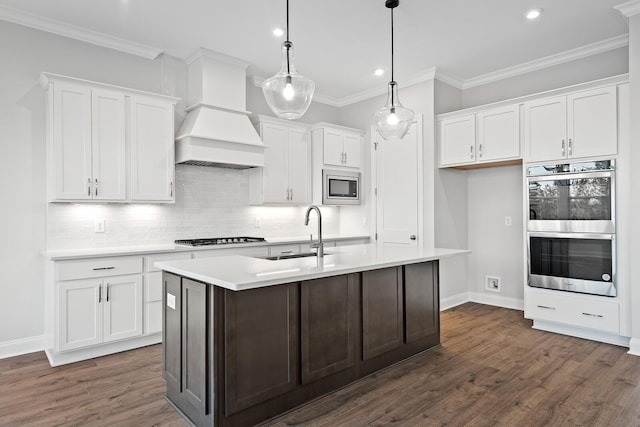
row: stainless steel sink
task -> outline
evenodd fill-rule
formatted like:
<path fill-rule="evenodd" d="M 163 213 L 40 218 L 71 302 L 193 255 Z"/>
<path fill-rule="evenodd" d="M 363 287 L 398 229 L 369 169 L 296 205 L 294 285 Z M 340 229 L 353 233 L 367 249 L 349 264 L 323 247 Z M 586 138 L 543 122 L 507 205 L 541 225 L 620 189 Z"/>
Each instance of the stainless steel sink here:
<path fill-rule="evenodd" d="M 280 260 L 296 258 L 301 258 L 306 257 L 317 256 L 316 252 L 306 252 L 308 253 L 288 254 L 284 254 L 275 256 L 263 257 L 263 259 L 272 260 Z M 329 255 L 330 253 L 325 252 L 325 255 Z"/>

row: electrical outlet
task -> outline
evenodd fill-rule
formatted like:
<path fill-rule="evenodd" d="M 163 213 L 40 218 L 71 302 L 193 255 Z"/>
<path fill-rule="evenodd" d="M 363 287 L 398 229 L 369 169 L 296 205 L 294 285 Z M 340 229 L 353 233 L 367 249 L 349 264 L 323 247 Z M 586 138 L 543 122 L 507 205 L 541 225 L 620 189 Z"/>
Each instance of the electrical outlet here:
<path fill-rule="evenodd" d="M 512 217 L 510 216 L 505 216 L 504 220 L 505 222 L 505 226 L 511 226 L 512 224 Z"/>
<path fill-rule="evenodd" d="M 500 277 L 490 276 L 486 276 L 485 287 L 486 290 L 494 292 L 501 292 L 501 281 Z"/>
<path fill-rule="evenodd" d="M 103 219 L 96 219 L 94 222 L 94 232 L 97 233 L 104 233 L 105 231 L 105 220 Z"/>
<path fill-rule="evenodd" d="M 260 218 L 256 217 L 254 219 L 254 224 L 255 228 L 260 228 L 261 226 L 261 222 Z"/>

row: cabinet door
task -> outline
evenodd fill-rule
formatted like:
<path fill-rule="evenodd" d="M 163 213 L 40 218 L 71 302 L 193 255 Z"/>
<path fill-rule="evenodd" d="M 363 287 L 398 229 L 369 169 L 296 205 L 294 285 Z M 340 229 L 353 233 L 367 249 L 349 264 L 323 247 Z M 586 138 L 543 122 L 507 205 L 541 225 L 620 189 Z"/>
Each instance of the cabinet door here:
<path fill-rule="evenodd" d="M 550 98 L 529 102 L 524 105 L 524 131 L 525 161 L 529 162 L 561 159 L 566 158 L 567 152 L 567 138 L 566 131 L 567 127 L 566 104 L 566 97 L 560 97 Z"/>
<path fill-rule="evenodd" d="M 401 269 L 396 267 L 362 272 L 362 297 L 363 359 L 367 360 L 402 346 L 403 336 L 403 295 Z"/>
<path fill-rule="evenodd" d="M 87 200 L 92 198 L 92 186 L 91 121 L 91 92 L 89 88 L 69 83 L 55 82 L 53 90 L 52 132 L 53 136 L 52 157 L 52 193 L 50 197 L 54 200 Z"/>
<path fill-rule="evenodd" d="M 239 292 L 225 291 L 225 327 L 225 370 L 227 377 L 225 384 L 226 407 L 225 412 L 227 416 L 246 408 L 292 390 L 297 386 L 298 380 L 299 341 L 298 322 L 297 284 L 293 283 Z"/>
<path fill-rule="evenodd" d="M 289 163 L 288 152 L 288 130 L 286 127 L 268 123 L 261 124 L 261 135 L 265 146 L 265 165 L 263 169 L 263 201 L 269 203 L 287 203 L 289 198 L 288 167 Z"/>
<path fill-rule="evenodd" d="M 448 119 L 440 121 L 439 126 L 439 138 L 440 160 L 440 165 L 449 165 L 471 163 L 476 160 L 475 145 L 475 115 L 470 115 Z"/>
<path fill-rule="evenodd" d="M 361 167 L 361 157 L 363 141 L 363 137 L 359 135 L 349 134 L 345 133 L 344 138 L 344 145 L 345 161 L 344 166 L 359 168 Z"/>
<path fill-rule="evenodd" d="M 130 100 L 129 116 L 130 120 L 130 196 L 132 201 L 173 201 L 175 192 L 174 185 L 174 151 L 173 108 L 172 104 L 142 97 L 132 96 Z"/>
<path fill-rule="evenodd" d="M 92 90 L 92 119 L 91 134 L 92 146 L 93 198 L 99 200 L 126 200 L 126 195 L 125 144 L 125 98 L 123 94 L 104 90 Z"/>
<path fill-rule="evenodd" d="M 411 343 L 439 332 L 439 302 L 438 271 L 437 262 L 426 262 L 428 263 L 412 264 L 404 266 L 405 278 L 404 290 L 405 294 L 406 338 L 406 343 Z"/>
<path fill-rule="evenodd" d="M 342 275 L 308 281 L 301 282 L 301 334 L 302 368 L 302 383 L 307 384 L 354 365 L 355 361 L 355 346 L 356 322 L 353 315 L 356 311 L 355 305 L 356 289 L 355 275 Z"/>
<path fill-rule="evenodd" d="M 617 151 L 617 109 L 616 86 L 581 92 L 567 96 L 568 128 L 568 146 L 567 150 L 569 158 L 615 155 Z"/>
<path fill-rule="evenodd" d="M 311 144 L 306 132 L 300 129 L 289 129 L 288 136 L 289 134 L 288 153 L 288 165 L 289 171 L 288 180 L 291 191 L 290 202 L 297 204 L 307 203 L 311 203 Z"/>
<path fill-rule="evenodd" d="M 104 342 L 113 341 L 142 335 L 143 303 L 142 275 L 131 275 L 127 276 L 120 276 L 109 278 L 105 278 L 103 284 L 104 290 L 103 313 L 104 311 L 103 338 Z"/>
<path fill-rule="evenodd" d="M 323 131 L 323 161 L 325 165 L 331 165 L 344 166 L 344 142 L 343 134 L 341 131 L 325 128 Z"/>
<path fill-rule="evenodd" d="M 477 156 L 478 161 L 491 161 L 515 158 L 519 157 L 520 151 L 519 104 L 514 106 L 482 112 L 477 114 L 478 127 Z"/>
<path fill-rule="evenodd" d="M 102 303 L 104 295 L 100 280 L 77 280 L 66 282 L 58 282 L 57 287 L 57 322 L 58 334 L 57 351 L 70 350 L 102 343 L 103 333 L 103 327 Z"/>

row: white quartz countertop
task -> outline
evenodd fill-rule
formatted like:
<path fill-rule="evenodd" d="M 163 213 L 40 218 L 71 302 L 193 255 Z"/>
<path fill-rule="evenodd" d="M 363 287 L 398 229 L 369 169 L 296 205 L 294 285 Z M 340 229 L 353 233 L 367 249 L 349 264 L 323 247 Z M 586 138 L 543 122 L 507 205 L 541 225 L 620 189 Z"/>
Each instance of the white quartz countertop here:
<path fill-rule="evenodd" d="M 309 236 L 293 236 L 289 237 L 280 237 L 266 238 L 266 242 L 254 243 L 201 246 L 195 246 L 177 245 L 173 243 L 151 245 L 93 248 L 63 249 L 65 250 L 48 250 L 43 253 L 44 256 L 53 261 L 57 261 L 84 258 L 90 258 L 112 256 L 143 255 L 156 253 L 179 252 L 189 252 L 207 250 L 220 250 L 247 247 L 265 246 L 285 244 L 301 244 L 310 242 Z M 328 235 L 322 237 L 326 241 L 337 241 L 359 239 L 368 239 L 370 235 Z"/>
<path fill-rule="evenodd" d="M 395 245 L 383 245 L 374 243 L 370 244 L 330 248 L 326 248 L 326 255 L 322 258 L 311 257 L 280 260 L 270 260 L 241 256 L 229 256 L 154 263 L 155 267 L 179 275 L 232 290 L 239 291 L 286 283 L 377 269 L 440 259 L 470 253 L 469 250 L 434 248 L 410 247 Z"/>

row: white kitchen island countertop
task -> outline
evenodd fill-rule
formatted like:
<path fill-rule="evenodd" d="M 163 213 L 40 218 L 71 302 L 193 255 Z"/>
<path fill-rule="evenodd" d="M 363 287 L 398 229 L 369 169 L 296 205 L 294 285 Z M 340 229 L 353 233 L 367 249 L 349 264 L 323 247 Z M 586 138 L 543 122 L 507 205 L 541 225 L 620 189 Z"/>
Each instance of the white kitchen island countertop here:
<path fill-rule="evenodd" d="M 411 247 L 396 245 L 385 245 L 373 243 L 369 244 L 330 248 L 325 249 L 326 254 L 323 258 L 309 257 L 280 260 L 271 260 L 241 256 L 227 256 L 211 258 L 206 258 L 154 263 L 156 267 L 168 272 L 235 291 L 239 291 L 286 283 L 397 266 L 441 259 L 470 253 L 470 250 L 435 248 Z"/>

